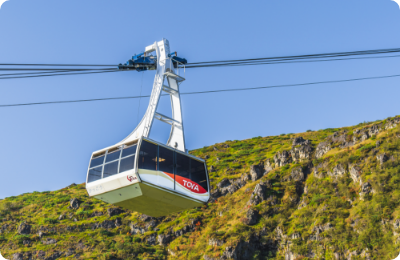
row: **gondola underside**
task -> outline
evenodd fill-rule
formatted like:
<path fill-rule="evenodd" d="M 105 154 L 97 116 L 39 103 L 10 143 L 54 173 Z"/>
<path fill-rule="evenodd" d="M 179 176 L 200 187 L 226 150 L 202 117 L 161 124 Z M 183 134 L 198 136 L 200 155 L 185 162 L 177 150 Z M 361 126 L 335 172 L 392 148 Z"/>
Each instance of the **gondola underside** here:
<path fill-rule="evenodd" d="M 154 217 L 158 217 L 167 215 L 171 213 L 202 206 L 204 203 L 199 202 L 189 198 L 174 193 L 162 188 L 154 186 L 148 183 L 140 182 L 119 189 L 104 193 L 100 195 L 96 195 L 95 198 L 99 199 L 105 202 L 113 204 L 130 210 L 135 211 Z"/>

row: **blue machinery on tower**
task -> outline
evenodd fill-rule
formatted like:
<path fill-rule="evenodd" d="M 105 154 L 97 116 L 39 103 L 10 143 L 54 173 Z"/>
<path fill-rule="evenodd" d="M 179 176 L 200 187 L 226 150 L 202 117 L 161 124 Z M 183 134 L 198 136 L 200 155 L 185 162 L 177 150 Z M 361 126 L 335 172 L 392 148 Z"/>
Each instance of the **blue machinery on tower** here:
<path fill-rule="evenodd" d="M 148 56 L 146 55 L 146 51 L 142 53 L 134 56 L 124 64 L 119 64 L 119 66 L 118 66 L 120 70 L 135 70 L 139 71 L 152 70 L 156 70 L 157 68 L 157 57 L 152 55 Z M 177 52 L 172 52 L 174 53 L 168 54 L 169 59 L 170 58 L 174 68 L 177 69 L 179 64 L 183 65 L 187 65 L 187 60 L 183 58 L 181 58 L 177 56 Z"/>

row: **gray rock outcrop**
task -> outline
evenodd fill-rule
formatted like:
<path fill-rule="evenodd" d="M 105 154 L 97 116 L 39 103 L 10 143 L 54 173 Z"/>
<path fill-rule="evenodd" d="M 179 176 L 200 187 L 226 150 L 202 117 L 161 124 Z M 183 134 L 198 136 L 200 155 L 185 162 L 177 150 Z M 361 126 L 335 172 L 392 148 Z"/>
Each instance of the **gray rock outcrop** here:
<path fill-rule="evenodd" d="M 146 231 L 146 229 L 142 227 L 141 227 L 136 223 L 132 223 L 129 225 L 130 229 L 130 233 L 134 235 L 137 234 L 144 234 Z"/>
<path fill-rule="evenodd" d="M 371 260 L 371 255 L 370 257 L 369 249 L 367 248 L 363 250 L 360 255 L 363 259 L 367 260 Z"/>
<path fill-rule="evenodd" d="M 200 223 L 201 223 L 200 218 L 194 218 L 196 219 L 191 219 L 189 220 L 189 224 L 180 229 L 175 232 L 175 236 L 178 237 L 183 235 L 189 232 L 193 232 L 195 229 L 197 224 Z"/>
<path fill-rule="evenodd" d="M 70 208 L 74 209 L 78 209 L 80 206 L 80 201 L 76 198 L 72 198 L 70 201 Z"/>
<path fill-rule="evenodd" d="M 258 211 L 255 210 L 250 208 L 247 212 L 246 214 L 246 218 L 244 219 L 243 223 L 247 225 L 255 225 L 257 223 L 258 217 Z"/>
<path fill-rule="evenodd" d="M 154 220 L 149 221 L 151 222 L 146 223 L 145 227 L 148 231 L 152 230 L 157 226 L 157 222 Z"/>
<path fill-rule="evenodd" d="M 237 190 L 238 189 L 234 183 L 234 181 L 226 178 L 225 177 L 222 181 L 217 184 L 217 192 L 213 195 L 216 196 L 218 199 L 218 197 L 228 195 L 226 194 L 231 194 Z"/>
<path fill-rule="evenodd" d="M 103 215 L 103 212 L 97 211 L 93 212 L 90 216 L 91 217 L 98 217 Z"/>
<path fill-rule="evenodd" d="M 331 150 L 331 146 L 329 142 L 325 141 L 320 143 L 319 143 L 316 148 L 316 150 L 315 157 L 319 159 L 320 158 L 322 158 L 324 154 L 325 154 L 329 151 Z"/>
<path fill-rule="evenodd" d="M 118 227 L 122 225 L 122 221 L 121 218 L 116 218 L 115 221 L 115 226 Z"/>
<path fill-rule="evenodd" d="M 46 234 L 44 231 L 39 231 L 38 234 L 39 238 L 42 238 L 47 235 Z"/>
<path fill-rule="evenodd" d="M 386 131 L 387 130 L 392 129 L 397 127 L 400 122 L 400 118 L 396 117 L 396 118 L 388 120 L 385 126 Z"/>
<path fill-rule="evenodd" d="M 154 219 L 154 218 L 150 216 L 145 214 L 141 214 L 140 216 L 140 220 L 144 222 L 150 221 Z"/>
<path fill-rule="evenodd" d="M 399 229 L 400 227 L 400 219 L 396 219 L 393 223 L 394 230 L 395 229 Z"/>
<path fill-rule="evenodd" d="M 266 200 L 266 194 L 267 188 L 266 186 L 261 184 L 257 184 L 252 194 L 248 204 L 253 205 L 257 205 L 263 201 Z"/>
<path fill-rule="evenodd" d="M 206 260 L 216 260 L 219 258 L 214 258 L 207 255 L 203 255 L 203 259 Z"/>
<path fill-rule="evenodd" d="M 24 255 L 21 253 L 16 253 L 12 255 L 12 260 L 24 260 Z"/>
<path fill-rule="evenodd" d="M 381 165 L 389 159 L 389 157 L 385 154 L 387 153 L 384 153 L 377 155 L 377 159 Z"/>
<path fill-rule="evenodd" d="M 363 141 L 367 140 L 370 136 L 367 131 L 363 131 L 360 133 L 361 139 L 361 141 Z"/>
<path fill-rule="evenodd" d="M 303 144 L 306 140 L 304 138 L 300 136 L 301 137 L 296 137 L 293 139 L 292 146 L 300 145 Z"/>
<path fill-rule="evenodd" d="M 116 221 L 109 220 L 105 220 L 99 224 L 100 229 L 101 228 L 108 229 L 112 229 L 116 227 L 115 222 Z"/>
<path fill-rule="evenodd" d="M 324 162 L 322 162 L 315 166 L 313 170 L 314 174 L 315 177 L 320 179 L 325 178 L 327 173 L 326 169 L 328 165 L 328 163 Z"/>
<path fill-rule="evenodd" d="M 375 125 L 371 126 L 368 130 L 368 132 L 369 136 L 376 135 L 381 131 L 380 127 L 378 125 Z"/>
<path fill-rule="evenodd" d="M 339 164 L 335 166 L 332 170 L 328 172 L 328 175 L 334 178 L 344 177 L 343 176 L 345 175 L 346 171 L 344 167 L 340 164 Z"/>
<path fill-rule="evenodd" d="M 294 168 L 291 172 L 291 177 L 293 180 L 303 182 L 305 180 L 306 176 L 302 168 L 303 167 L 298 167 Z"/>
<path fill-rule="evenodd" d="M 374 192 L 373 191 L 371 184 L 368 182 L 366 182 L 361 185 L 361 189 L 359 194 L 362 200 L 364 196 L 369 194 Z"/>
<path fill-rule="evenodd" d="M 225 178 L 221 180 L 217 185 L 218 188 L 221 189 L 225 188 L 231 185 L 231 183 L 228 178 Z"/>
<path fill-rule="evenodd" d="M 275 195 L 272 195 L 267 198 L 267 203 L 268 201 L 271 205 L 275 205 L 279 204 L 279 201 Z"/>
<path fill-rule="evenodd" d="M 308 194 L 309 188 L 307 184 L 304 186 L 303 192 L 304 194 Z"/>
<path fill-rule="evenodd" d="M 166 246 L 170 241 L 171 243 L 172 237 L 170 235 L 166 234 L 167 235 L 163 234 L 159 234 L 161 235 L 158 235 L 157 240 L 159 244 L 159 245 Z"/>
<path fill-rule="evenodd" d="M 346 134 L 344 133 L 340 134 L 339 132 L 335 132 L 331 135 L 327 137 L 329 138 L 326 138 L 330 140 L 333 142 L 337 143 L 341 143 L 346 142 Z"/>
<path fill-rule="evenodd" d="M 293 142 L 293 146 L 290 152 L 293 159 L 293 161 L 297 162 L 306 160 L 311 158 L 312 150 L 311 142 L 309 140 L 305 140 L 301 137 L 296 137 Z"/>
<path fill-rule="evenodd" d="M 291 163 L 292 161 L 291 154 L 287 151 L 283 151 L 281 152 L 277 152 L 274 157 L 275 165 L 275 167 L 281 167 Z"/>
<path fill-rule="evenodd" d="M 73 248 L 68 248 L 65 254 L 66 257 L 70 256 L 75 254 L 75 249 Z"/>
<path fill-rule="evenodd" d="M 296 260 L 297 256 L 298 255 L 294 253 L 290 250 L 286 249 L 285 252 L 285 260 Z"/>
<path fill-rule="evenodd" d="M 307 206 L 308 205 L 305 199 L 303 197 L 303 199 L 299 204 L 298 209 L 301 209 Z"/>
<path fill-rule="evenodd" d="M 251 180 L 254 181 L 255 181 L 262 177 L 264 172 L 263 169 L 264 168 L 262 164 L 258 165 L 251 165 L 250 168 L 250 172 Z"/>
<path fill-rule="evenodd" d="M 103 222 L 99 223 L 95 223 L 91 224 L 91 226 L 92 230 L 100 228 L 107 229 L 111 229 L 115 228 L 117 223 L 119 223 L 120 220 L 114 220 L 116 221 L 110 220 L 104 220 Z M 67 227 L 67 230 L 72 231 L 74 231 L 76 228 L 72 226 L 71 227 Z"/>
<path fill-rule="evenodd" d="M 272 171 L 273 170 L 272 165 L 269 159 L 267 159 L 264 164 L 264 175 L 265 175 Z"/>
<path fill-rule="evenodd" d="M 283 227 L 278 226 L 275 230 L 276 236 L 275 238 L 278 240 L 283 240 L 287 238 L 287 237 L 284 232 L 282 228 Z"/>
<path fill-rule="evenodd" d="M 42 243 L 45 245 L 56 244 L 57 242 L 58 241 L 52 238 L 44 238 L 46 239 L 42 239 Z"/>
<path fill-rule="evenodd" d="M 319 241 L 323 239 L 322 235 L 321 237 L 321 233 L 322 233 L 334 227 L 333 226 L 333 225 L 329 223 L 328 223 L 324 225 L 320 225 L 314 226 L 311 232 L 314 233 L 310 236 L 310 240 Z"/>
<path fill-rule="evenodd" d="M 25 223 L 26 222 L 24 222 L 19 225 L 17 230 L 18 234 L 25 235 L 27 235 L 31 233 L 31 227 L 30 225 Z"/>
<path fill-rule="evenodd" d="M 109 216 L 110 217 L 121 214 L 121 213 L 125 213 L 123 212 L 125 211 L 119 208 L 109 208 L 108 207 L 107 212 Z"/>
<path fill-rule="evenodd" d="M 240 178 L 236 179 L 231 179 L 225 178 L 218 183 L 216 188 L 211 191 L 211 202 L 215 201 L 217 199 L 222 196 L 224 196 L 228 194 L 232 194 L 238 190 L 239 189 L 246 185 L 247 181 L 251 179 L 251 175 L 248 173 L 244 173 Z"/>
<path fill-rule="evenodd" d="M 235 260 L 245 260 L 250 259 L 253 257 L 253 253 L 258 249 L 260 249 L 260 245 L 259 238 L 253 237 L 249 237 L 251 238 L 247 241 L 240 240 L 235 246 L 229 246 L 225 248 L 225 250 L 220 258 L 220 260 L 234 259 Z"/>
<path fill-rule="evenodd" d="M 154 232 L 153 234 L 149 235 L 146 239 L 147 244 L 151 245 L 155 245 L 157 241 L 157 236 Z"/>
<path fill-rule="evenodd" d="M 360 168 L 356 165 L 349 165 L 349 170 L 350 176 L 355 184 L 356 183 L 357 183 L 361 185 L 362 183 L 361 176 L 361 172 Z"/>
<path fill-rule="evenodd" d="M 211 246 L 220 246 L 224 244 L 224 241 L 222 240 L 220 240 L 216 238 L 211 238 L 210 240 L 209 238 L 208 244 Z"/>

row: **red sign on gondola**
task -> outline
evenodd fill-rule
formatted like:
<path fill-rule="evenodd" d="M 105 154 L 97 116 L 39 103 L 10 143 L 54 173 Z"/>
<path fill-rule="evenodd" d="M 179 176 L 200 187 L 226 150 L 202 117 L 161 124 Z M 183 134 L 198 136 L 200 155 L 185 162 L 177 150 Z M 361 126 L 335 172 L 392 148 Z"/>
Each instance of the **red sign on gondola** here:
<path fill-rule="evenodd" d="M 175 175 L 175 181 L 181 185 L 185 188 L 195 193 L 202 194 L 207 193 L 207 191 L 201 186 L 197 183 L 187 178 L 185 178 L 181 176 Z M 163 172 L 173 179 L 174 178 L 174 174 Z"/>
<path fill-rule="evenodd" d="M 132 181 L 137 179 L 137 177 L 131 176 L 127 176 L 128 181 L 132 182 Z"/>

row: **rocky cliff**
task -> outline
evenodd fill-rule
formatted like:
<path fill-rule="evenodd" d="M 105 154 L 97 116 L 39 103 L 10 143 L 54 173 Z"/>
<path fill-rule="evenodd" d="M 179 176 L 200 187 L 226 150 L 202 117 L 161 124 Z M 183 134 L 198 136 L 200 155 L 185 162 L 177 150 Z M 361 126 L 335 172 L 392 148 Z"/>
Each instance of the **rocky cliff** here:
<path fill-rule="evenodd" d="M 57 191 L 28 193 L 0 200 L 0 252 L 8 259 L 202 259 L 210 260 L 223 259 L 283 259 L 287 260 L 314 259 L 394 259 L 400 251 L 400 117 L 393 117 L 386 120 L 360 124 L 356 126 L 266 137 L 258 137 L 241 141 L 229 141 L 190 152 L 207 160 L 212 184 L 212 198 L 206 206 L 159 218 L 155 218 L 117 208 L 87 196 L 84 184 L 70 186 Z"/>

